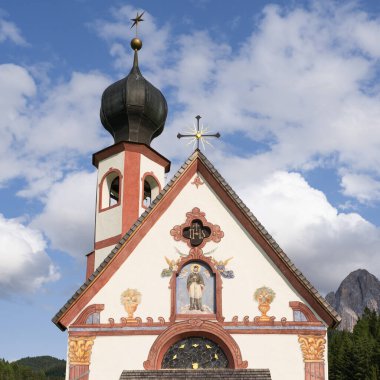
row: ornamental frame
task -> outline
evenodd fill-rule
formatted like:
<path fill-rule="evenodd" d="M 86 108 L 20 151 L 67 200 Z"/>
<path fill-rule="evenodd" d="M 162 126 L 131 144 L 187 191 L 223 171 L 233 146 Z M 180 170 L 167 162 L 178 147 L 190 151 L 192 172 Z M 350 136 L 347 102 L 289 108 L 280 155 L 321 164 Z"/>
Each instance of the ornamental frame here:
<path fill-rule="evenodd" d="M 176 225 L 171 229 L 170 234 L 177 241 L 181 241 L 185 242 L 190 249 L 190 255 L 195 254 L 199 255 L 203 254 L 202 248 L 204 247 L 206 243 L 212 241 L 218 244 L 224 236 L 224 233 L 219 225 L 213 224 L 207 221 L 205 215 L 207 215 L 198 208 L 199 207 L 194 207 L 191 211 L 186 213 L 186 221 L 180 225 Z M 204 227 L 208 227 L 211 231 L 210 236 L 204 238 L 201 244 L 195 247 L 191 245 L 191 241 L 183 236 L 183 232 L 185 228 L 189 228 L 194 220 L 200 220 Z"/>
<path fill-rule="evenodd" d="M 190 255 L 186 257 L 183 257 L 179 263 L 177 271 L 173 272 L 169 284 L 169 289 L 171 289 L 171 311 L 169 321 L 174 323 L 176 320 L 187 319 L 215 319 L 220 322 L 224 322 L 224 318 L 222 314 L 222 279 L 220 274 L 213 264 L 211 258 L 206 257 L 202 255 L 195 257 Z M 213 274 L 215 281 L 215 314 L 178 314 L 176 310 L 177 298 L 176 300 L 177 290 L 177 277 L 181 271 L 183 267 L 192 262 L 200 262 L 206 265 Z"/>

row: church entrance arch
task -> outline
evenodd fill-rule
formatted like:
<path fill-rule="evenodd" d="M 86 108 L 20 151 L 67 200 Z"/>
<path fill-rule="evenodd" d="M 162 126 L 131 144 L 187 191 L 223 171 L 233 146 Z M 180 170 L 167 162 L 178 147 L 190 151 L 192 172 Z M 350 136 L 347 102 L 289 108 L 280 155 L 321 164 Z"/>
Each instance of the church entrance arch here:
<path fill-rule="evenodd" d="M 190 319 L 185 321 L 175 323 L 158 336 L 151 348 L 147 359 L 144 363 L 145 370 L 156 370 L 164 368 L 193 368 L 193 363 L 191 363 L 191 367 L 168 367 L 170 360 L 164 356 L 170 353 L 171 349 L 175 349 L 183 344 L 178 343 L 182 341 L 189 344 L 193 339 L 195 344 L 201 344 L 196 342 L 197 338 L 201 342 L 211 341 L 210 345 L 215 352 L 214 353 L 219 357 L 218 352 L 225 356 L 226 360 L 224 367 L 199 367 L 206 364 L 194 361 L 194 363 L 198 363 L 198 368 L 222 368 L 243 369 L 248 367 L 248 362 L 242 360 L 240 349 L 236 342 L 232 337 L 219 323 L 206 320 L 196 319 Z M 190 357 L 197 357 L 195 352 L 190 350 Z M 203 349 L 208 349 L 204 345 Z"/>

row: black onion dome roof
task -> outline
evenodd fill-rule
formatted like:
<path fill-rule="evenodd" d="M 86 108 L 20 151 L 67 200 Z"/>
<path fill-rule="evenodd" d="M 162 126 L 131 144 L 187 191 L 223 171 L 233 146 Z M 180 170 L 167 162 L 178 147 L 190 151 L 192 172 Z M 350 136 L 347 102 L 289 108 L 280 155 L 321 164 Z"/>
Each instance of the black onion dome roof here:
<path fill-rule="evenodd" d="M 114 138 L 116 144 L 121 141 L 128 141 L 142 143 L 149 145 L 153 139 L 162 133 L 167 115 L 168 109 L 166 100 L 161 92 L 143 77 L 138 66 L 138 60 L 137 51 L 135 51 L 133 66 L 128 76 L 110 85 L 104 92 L 102 96 L 100 114 L 101 121 L 105 129 L 109 131 Z"/>

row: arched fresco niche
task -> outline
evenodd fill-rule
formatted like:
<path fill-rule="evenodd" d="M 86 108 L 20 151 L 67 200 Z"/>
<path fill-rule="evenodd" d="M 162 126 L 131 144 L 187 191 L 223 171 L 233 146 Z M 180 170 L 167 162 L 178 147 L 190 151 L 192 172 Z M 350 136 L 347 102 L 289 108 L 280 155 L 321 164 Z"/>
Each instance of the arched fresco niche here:
<path fill-rule="evenodd" d="M 192 315 L 215 314 L 216 310 L 216 296 L 215 275 L 211 270 L 207 264 L 199 261 L 191 261 L 182 267 L 176 278 L 176 311 L 177 315 Z"/>

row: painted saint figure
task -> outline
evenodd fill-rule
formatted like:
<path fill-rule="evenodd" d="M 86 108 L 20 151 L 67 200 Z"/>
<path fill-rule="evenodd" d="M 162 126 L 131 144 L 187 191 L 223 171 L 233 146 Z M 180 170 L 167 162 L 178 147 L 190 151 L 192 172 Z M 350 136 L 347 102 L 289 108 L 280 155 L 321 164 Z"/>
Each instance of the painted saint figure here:
<path fill-rule="evenodd" d="M 198 310 L 203 311 L 202 299 L 203 291 L 205 286 L 203 278 L 200 272 L 200 266 L 197 264 L 193 264 L 191 267 L 191 272 L 187 279 L 187 288 L 190 299 L 190 310 Z"/>

